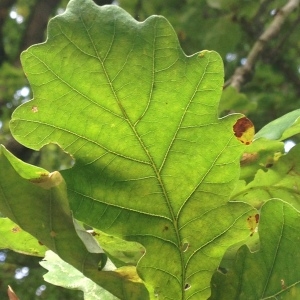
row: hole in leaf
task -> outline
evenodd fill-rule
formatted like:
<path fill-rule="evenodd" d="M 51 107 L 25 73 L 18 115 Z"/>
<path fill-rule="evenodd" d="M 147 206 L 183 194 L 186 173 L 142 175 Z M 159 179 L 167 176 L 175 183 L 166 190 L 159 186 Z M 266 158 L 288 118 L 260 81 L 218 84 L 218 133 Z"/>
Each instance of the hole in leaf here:
<path fill-rule="evenodd" d="M 107 258 L 108 258 L 106 254 L 102 253 L 101 255 L 100 253 L 100 259 L 98 263 L 98 271 L 101 271 L 106 265 L 108 261 Z"/>
<path fill-rule="evenodd" d="M 184 242 L 182 245 L 181 250 L 182 248 L 182 252 L 186 252 L 188 249 L 190 244 L 188 242 Z"/>
<path fill-rule="evenodd" d="M 189 283 L 185 283 L 184 289 L 185 291 L 191 288 L 191 285 Z"/>
<path fill-rule="evenodd" d="M 228 271 L 226 268 L 219 266 L 218 269 L 218 271 L 225 275 Z"/>
<path fill-rule="evenodd" d="M 63 151 L 59 145 L 52 143 L 44 146 L 43 146 L 39 152 L 34 153 L 33 160 L 33 164 L 37 165 L 51 172 L 58 170 L 63 170 L 71 168 L 74 164 L 74 159 L 67 153 Z"/>

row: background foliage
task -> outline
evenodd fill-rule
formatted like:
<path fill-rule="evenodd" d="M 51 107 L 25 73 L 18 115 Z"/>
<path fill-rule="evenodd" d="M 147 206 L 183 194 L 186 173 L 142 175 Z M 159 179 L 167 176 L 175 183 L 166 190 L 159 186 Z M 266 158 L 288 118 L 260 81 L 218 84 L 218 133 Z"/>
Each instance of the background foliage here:
<path fill-rule="evenodd" d="M 278 34 L 267 41 L 255 64 L 255 68 L 240 87 L 240 94 L 233 89 L 230 81 L 236 69 L 243 65 L 254 44 L 270 25 L 280 10 L 288 1 L 199 1 L 138 1 L 121 0 L 119 4 L 140 21 L 153 14 L 161 14 L 167 17 L 176 30 L 182 46 L 188 55 L 203 49 L 217 50 L 222 56 L 225 67 L 225 87 L 219 109 L 221 116 L 234 112 L 242 112 L 252 120 L 257 130 L 271 121 L 290 111 L 298 108 L 300 90 L 299 81 L 300 61 L 299 54 L 300 50 L 299 37 L 300 26 L 299 7 L 288 15 Z M 67 168 L 72 162 L 58 147 L 51 145 L 44 147 L 40 153 L 33 152 L 16 143 L 10 135 L 8 124 L 12 112 L 18 105 L 31 97 L 31 92 L 20 65 L 19 54 L 32 44 L 44 41 L 46 25 L 49 17 L 62 12 L 67 1 L 12 1 L 7 0 L 0 3 L 0 24 L 1 28 L 0 41 L 0 134 L 0 142 L 19 157 L 28 162 L 36 164 L 50 171 Z M 46 299 L 57 299 L 59 293 L 61 298 L 76 297 L 81 298 L 81 293 L 73 294 L 66 290 L 58 290 L 54 291 L 54 287 L 44 283 L 38 270 L 36 260 L 18 255 L 6 250 L 1 252 L 2 262 L 0 267 L 7 272 L 0 272 L 0 297 L 5 297 L 7 283 L 11 284 L 17 293 L 24 299 L 28 294 L 28 299 L 46 297 Z M 262 163 L 265 167 L 275 159 L 266 155 Z M 246 164 L 241 176 L 249 180 L 247 170 L 252 167 Z M 274 141 L 274 149 L 280 150 L 281 146 Z M 293 140 L 297 143 L 298 137 L 293 135 Z M 106 1 L 94 1 L 101 5 Z M 22 273 L 21 279 L 15 274 Z M 31 292 L 27 287 L 35 287 Z"/>

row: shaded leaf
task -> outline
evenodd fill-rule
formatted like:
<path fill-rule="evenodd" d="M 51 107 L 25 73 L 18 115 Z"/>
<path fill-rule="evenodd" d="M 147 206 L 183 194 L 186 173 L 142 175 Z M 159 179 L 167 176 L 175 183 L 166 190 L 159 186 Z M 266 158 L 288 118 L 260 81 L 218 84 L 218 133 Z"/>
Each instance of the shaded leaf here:
<path fill-rule="evenodd" d="M 260 250 L 251 254 L 247 246 L 242 246 L 237 253 L 234 267 L 226 275 L 216 272 L 212 280 L 212 295 L 210 299 L 224 300 L 231 299 L 249 300 L 266 299 L 298 299 L 300 295 L 299 291 L 300 279 L 299 269 L 300 265 L 300 255 L 298 250 L 300 223 L 300 213 L 290 205 L 280 200 L 271 200 L 263 205 L 261 211 L 261 219 L 259 224 L 260 246 Z"/>
<path fill-rule="evenodd" d="M 73 219 L 69 207 L 66 190 L 65 183 L 63 179 L 57 171 L 52 175 L 46 171 L 23 162 L 16 158 L 2 146 L 0 154 L 0 185 L 1 189 L 0 200 L 0 211 L 23 229 L 31 234 L 39 241 L 50 249 L 57 253 L 61 258 L 72 265 L 94 281 L 108 290 L 113 290 L 120 299 L 140 299 L 147 296 L 146 292 L 140 280 L 137 276 L 135 270 L 128 270 L 127 273 L 122 270 L 117 270 L 113 271 L 106 268 L 107 271 L 98 271 L 105 265 L 106 257 L 100 247 L 97 254 L 88 252 L 86 247 L 77 234 L 73 224 Z M 36 177 L 38 173 L 42 176 L 40 178 Z M 17 173 L 14 167 L 21 173 Z M 23 179 L 21 175 L 27 176 Z"/>
<path fill-rule="evenodd" d="M 115 236 L 109 235 L 96 229 L 91 233 L 105 251 L 105 252 L 117 267 L 120 267 L 126 265 L 136 265 L 140 259 L 145 253 L 145 248 L 137 242 L 126 241 Z"/>
<path fill-rule="evenodd" d="M 91 280 L 86 277 L 80 272 L 71 265 L 62 260 L 58 255 L 51 251 L 47 251 L 44 260 L 40 262 L 41 266 L 42 266 L 49 271 L 43 276 L 46 281 L 52 284 L 64 287 L 70 289 L 80 290 L 84 292 L 84 299 L 87 300 L 112 300 L 119 299 L 114 296 L 96 284 Z"/>
<path fill-rule="evenodd" d="M 0 249 L 10 249 L 17 252 L 24 254 L 43 257 L 47 248 L 33 236 L 20 228 L 18 225 L 7 218 L 0 218 L 0 234 L 1 238 L 0 241 Z"/>

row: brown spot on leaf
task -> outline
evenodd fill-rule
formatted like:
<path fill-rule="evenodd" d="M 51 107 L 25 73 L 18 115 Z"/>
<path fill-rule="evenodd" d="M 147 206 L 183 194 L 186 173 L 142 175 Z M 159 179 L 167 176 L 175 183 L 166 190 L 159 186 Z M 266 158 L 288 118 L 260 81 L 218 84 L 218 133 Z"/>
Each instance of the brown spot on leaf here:
<path fill-rule="evenodd" d="M 51 237 L 54 238 L 58 235 L 57 234 L 55 231 L 51 231 L 50 234 Z"/>
<path fill-rule="evenodd" d="M 257 152 L 253 153 L 243 153 L 242 157 L 240 161 L 241 166 L 243 166 L 251 163 L 257 160 L 258 156 L 259 156 Z"/>
<path fill-rule="evenodd" d="M 38 184 L 44 181 L 45 181 L 46 177 L 47 179 L 49 175 L 49 173 L 41 173 L 40 176 L 41 177 L 35 178 L 30 179 L 30 182 Z"/>
<path fill-rule="evenodd" d="M 255 131 L 254 130 L 254 126 L 252 122 L 247 118 L 245 117 L 241 117 L 243 118 L 238 119 L 234 125 L 233 128 L 234 133 L 238 140 L 244 144 L 248 145 L 251 144 L 252 140 L 253 140 Z"/>
<path fill-rule="evenodd" d="M 37 113 L 38 111 L 38 107 L 36 106 L 32 106 L 31 110 L 33 113 Z"/>
<path fill-rule="evenodd" d="M 14 233 L 17 233 L 21 231 L 20 227 L 16 226 L 14 227 L 13 227 L 11 231 Z"/>
<path fill-rule="evenodd" d="M 93 230 L 87 230 L 85 231 L 93 236 L 99 236 L 101 235 Z"/>

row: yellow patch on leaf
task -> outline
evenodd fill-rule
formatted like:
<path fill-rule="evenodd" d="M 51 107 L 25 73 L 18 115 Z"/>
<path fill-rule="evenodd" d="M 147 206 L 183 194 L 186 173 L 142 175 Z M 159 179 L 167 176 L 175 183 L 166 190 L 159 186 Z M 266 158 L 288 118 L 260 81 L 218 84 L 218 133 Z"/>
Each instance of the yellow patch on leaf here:
<path fill-rule="evenodd" d="M 251 233 L 250 236 L 253 236 L 254 233 L 257 232 L 259 219 L 259 214 L 254 214 L 256 215 L 249 216 L 247 219 L 247 223 Z"/>
<path fill-rule="evenodd" d="M 245 117 L 241 117 L 243 118 L 238 119 L 234 125 L 233 127 L 234 133 L 238 140 L 244 144 L 248 145 L 252 143 L 254 137 L 255 131 L 253 123 L 247 118 Z"/>

